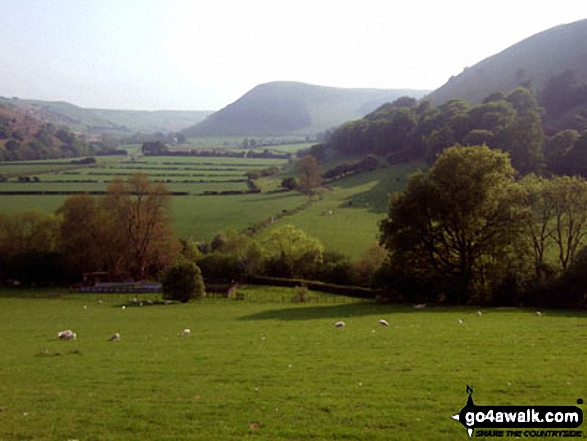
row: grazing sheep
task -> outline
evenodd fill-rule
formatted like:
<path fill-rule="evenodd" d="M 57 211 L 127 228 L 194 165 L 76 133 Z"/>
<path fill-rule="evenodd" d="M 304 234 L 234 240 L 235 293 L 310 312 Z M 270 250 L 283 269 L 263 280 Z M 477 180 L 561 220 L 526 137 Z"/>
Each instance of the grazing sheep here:
<path fill-rule="evenodd" d="M 65 331 L 60 331 L 57 335 L 58 338 L 64 340 L 75 340 L 77 336 L 76 333 L 75 333 L 70 330 L 63 330 Z"/>
<path fill-rule="evenodd" d="M 482 316 L 482 312 L 481 311 L 477 311 L 477 314 L 480 318 Z"/>
<path fill-rule="evenodd" d="M 458 319 L 458 323 L 461 324 L 463 324 L 464 323 L 462 319 Z"/>
<path fill-rule="evenodd" d="M 413 308 L 418 309 L 424 309 L 426 308 L 426 304 L 417 304 L 413 306 L 415 307 Z"/>
<path fill-rule="evenodd" d="M 379 324 L 383 326 L 388 327 L 389 325 L 389 324 L 386 320 L 382 319 L 380 321 L 379 319 Z"/>
<path fill-rule="evenodd" d="M 184 329 L 181 333 L 182 336 L 189 336 L 191 333 L 190 329 L 186 329 L 188 328 Z"/>
<path fill-rule="evenodd" d="M 120 339 L 120 334 L 118 333 L 116 333 L 112 335 L 108 340 L 109 341 L 119 341 Z"/>
<path fill-rule="evenodd" d="M 124 309 L 126 308 L 124 304 L 121 308 L 121 310 L 126 310 Z"/>
<path fill-rule="evenodd" d="M 540 316 L 543 314 L 539 311 L 536 311 L 535 315 L 536 313 L 536 316 Z"/>
<path fill-rule="evenodd" d="M 344 327 L 345 325 L 346 324 L 342 321 L 339 321 L 334 324 L 335 327 L 340 328 Z"/>
<path fill-rule="evenodd" d="M 88 307 L 86 306 L 88 305 L 84 305 L 83 308 L 84 311 L 86 311 Z"/>

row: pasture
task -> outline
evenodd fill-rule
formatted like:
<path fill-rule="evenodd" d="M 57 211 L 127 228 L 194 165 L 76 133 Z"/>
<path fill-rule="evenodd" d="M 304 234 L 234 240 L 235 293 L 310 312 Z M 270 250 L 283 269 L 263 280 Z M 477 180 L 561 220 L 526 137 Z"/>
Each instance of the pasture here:
<path fill-rule="evenodd" d="M 110 181 L 116 178 L 125 178 L 136 172 L 146 173 L 152 181 L 164 182 L 169 191 L 184 193 L 173 197 L 173 222 L 175 233 L 181 237 L 210 240 L 221 231 L 233 229 L 241 232 L 258 223 L 287 214 L 276 222 L 272 228 L 290 223 L 316 237 L 325 245 L 326 249 L 340 252 L 354 259 L 359 258 L 366 247 L 377 240 L 378 221 L 386 215 L 388 193 L 402 190 L 406 175 L 416 169 L 418 165 L 398 165 L 350 177 L 331 183 L 311 205 L 302 211 L 296 211 L 306 203 L 307 197 L 298 192 L 279 192 L 280 182 L 284 174 L 260 178 L 256 182 L 262 193 L 247 193 L 251 189 L 246 176 L 247 172 L 281 166 L 287 171 L 288 161 L 284 159 L 251 158 L 177 157 L 132 157 L 98 157 L 96 165 L 71 164 L 68 160 L 28 161 L 13 163 L 0 163 L 0 172 L 7 180 L 0 183 L 0 212 L 7 213 L 35 209 L 51 212 L 57 210 L 72 191 L 105 191 Z M 50 192 L 52 194 L 26 194 L 21 192 Z M 245 192 L 241 194 L 220 195 L 222 192 Z M 333 211 L 333 216 L 320 216 L 325 212 Z M 286 149 L 294 146 L 282 146 Z"/>
<path fill-rule="evenodd" d="M 468 439 L 464 427 L 449 418 L 466 404 L 465 385 L 473 385 L 477 405 L 575 405 L 578 398 L 586 398 L 587 372 L 584 368 L 587 318 L 584 312 L 546 311 L 539 318 L 532 309 L 484 309 L 481 317 L 471 308 L 433 308 L 418 311 L 409 306 L 379 305 L 322 295 L 315 303 L 291 304 L 292 289 L 240 287 L 246 301 L 208 300 L 186 304 L 131 306 L 130 296 L 103 296 L 54 291 L 1 290 L 0 300 L 0 439 L 69 440 L 327 440 L 340 439 L 379 440 Z M 76 341 L 59 341 L 56 332 L 70 328 L 79 335 Z M 121 333 L 120 342 L 106 341 L 115 332 Z M 193 331 L 189 337 L 178 335 L 185 327 Z M 345 320 L 344 329 L 332 326 L 337 320 Z M 389 327 L 379 326 L 378 319 L 387 319 Z"/>

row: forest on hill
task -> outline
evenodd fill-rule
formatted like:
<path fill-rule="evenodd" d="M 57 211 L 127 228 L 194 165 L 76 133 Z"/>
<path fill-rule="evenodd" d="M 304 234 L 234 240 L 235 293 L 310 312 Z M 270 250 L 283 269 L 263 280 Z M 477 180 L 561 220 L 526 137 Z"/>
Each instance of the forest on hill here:
<path fill-rule="evenodd" d="M 465 145 L 485 145 L 509 153 L 514 166 L 519 173 L 541 172 L 587 176 L 587 132 L 587 83 L 579 81 L 573 71 L 567 71 L 558 76 L 551 78 L 538 96 L 531 90 L 519 87 L 506 94 L 499 92 L 493 93 L 486 97 L 481 104 L 473 106 L 463 99 L 453 99 L 435 107 L 427 100 L 419 102 L 411 98 L 405 97 L 382 106 L 362 119 L 348 122 L 333 132 L 326 144 L 326 149 L 347 155 L 375 154 L 386 157 L 390 164 L 415 159 L 426 159 L 430 164 L 446 148 L 456 144 Z"/>
<path fill-rule="evenodd" d="M 44 123 L 32 117 L 15 112 L 0 105 L 0 161 L 13 161 L 47 159 L 77 157 L 94 153 L 94 149 L 88 144 L 83 142 L 77 137 L 65 126 L 58 127 L 50 123 Z"/>

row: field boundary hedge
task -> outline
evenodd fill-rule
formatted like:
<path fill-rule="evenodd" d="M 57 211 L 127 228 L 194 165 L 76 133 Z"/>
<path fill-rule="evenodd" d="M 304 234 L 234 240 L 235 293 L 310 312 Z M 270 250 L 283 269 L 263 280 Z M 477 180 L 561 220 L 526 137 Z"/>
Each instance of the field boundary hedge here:
<path fill-rule="evenodd" d="M 311 290 L 324 292 L 328 293 L 375 300 L 376 296 L 376 293 L 373 289 L 359 286 L 341 285 L 317 281 L 298 279 L 281 278 L 264 276 L 252 276 L 245 282 L 251 284 L 275 286 L 289 287 L 304 286 Z"/>

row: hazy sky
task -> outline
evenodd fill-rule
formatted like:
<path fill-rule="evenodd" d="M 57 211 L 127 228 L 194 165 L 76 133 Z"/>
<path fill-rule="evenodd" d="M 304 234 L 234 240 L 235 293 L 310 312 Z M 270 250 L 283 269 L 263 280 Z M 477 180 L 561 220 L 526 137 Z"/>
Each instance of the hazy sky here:
<path fill-rule="evenodd" d="M 288 0 L 0 0 L 0 95 L 49 100 L 61 100 L 85 107 L 137 109 L 217 110 L 235 100 L 258 84 L 278 80 L 290 80 L 330 86 L 349 87 L 436 89 L 462 70 L 536 33 L 554 26 L 587 18 L 587 1 L 580 0 Z"/>

